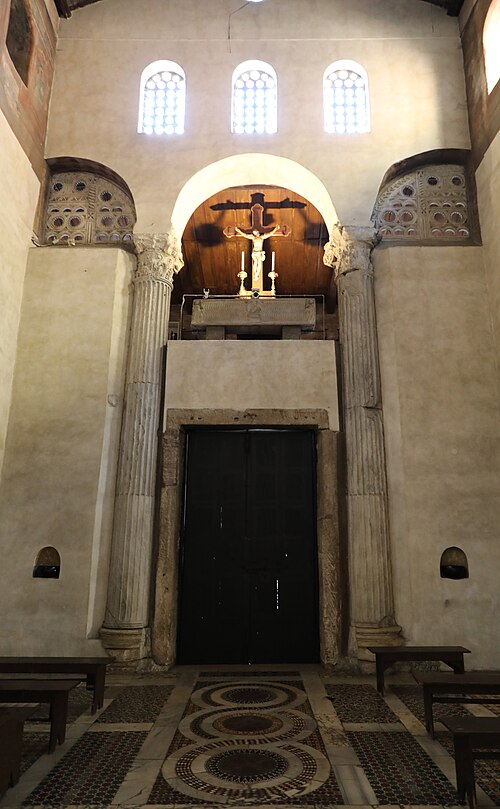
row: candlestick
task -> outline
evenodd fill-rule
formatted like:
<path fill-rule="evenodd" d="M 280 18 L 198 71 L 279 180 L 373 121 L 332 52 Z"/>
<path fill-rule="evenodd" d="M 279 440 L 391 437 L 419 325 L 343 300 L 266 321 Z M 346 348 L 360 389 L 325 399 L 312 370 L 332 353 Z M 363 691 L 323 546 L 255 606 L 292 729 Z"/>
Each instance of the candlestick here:
<path fill-rule="evenodd" d="M 272 255 L 272 264 L 271 271 L 274 272 L 275 270 L 275 253 L 273 250 Z"/>
<path fill-rule="evenodd" d="M 245 265 L 245 256 L 244 251 L 242 251 L 241 256 L 241 270 L 244 271 Z"/>

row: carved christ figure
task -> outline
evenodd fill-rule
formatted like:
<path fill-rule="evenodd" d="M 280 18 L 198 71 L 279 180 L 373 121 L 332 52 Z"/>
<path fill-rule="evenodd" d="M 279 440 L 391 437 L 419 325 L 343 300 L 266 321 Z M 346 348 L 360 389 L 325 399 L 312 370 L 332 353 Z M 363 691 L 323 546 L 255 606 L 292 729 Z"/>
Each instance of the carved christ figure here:
<path fill-rule="evenodd" d="M 264 207 L 260 203 L 256 203 L 250 207 L 251 215 L 251 227 L 228 226 L 222 231 L 227 238 L 238 237 L 242 237 L 252 242 L 252 289 L 263 293 L 263 269 L 266 256 L 264 249 L 264 240 L 272 236 L 288 236 L 291 230 L 285 225 L 265 226 L 263 221 Z"/>
<path fill-rule="evenodd" d="M 263 267 L 266 255 L 263 249 L 263 244 L 264 240 L 274 235 L 280 228 L 278 224 L 269 232 L 261 234 L 258 230 L 254 230 L 250 233 L 246 233 L 237 226 L 234 227 L 236 234 L 252 241 L 252 286 L 259 284 L 262 277 Z"/>

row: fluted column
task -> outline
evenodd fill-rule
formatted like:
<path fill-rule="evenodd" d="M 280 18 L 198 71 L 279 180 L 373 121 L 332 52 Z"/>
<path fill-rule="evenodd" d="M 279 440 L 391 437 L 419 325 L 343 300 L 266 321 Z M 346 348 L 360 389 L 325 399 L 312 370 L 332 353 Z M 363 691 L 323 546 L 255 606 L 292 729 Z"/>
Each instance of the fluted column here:
<path fill-rule="evenodd" d="M 396 645 L 402 642 L 401 631 L 395 620 L 391 565 L 382 405 L 376 324 L 373 267 L 370 257 L 375 241 L 375 231 L 371 228 L 341 227 L 337 225 L 325 250 L 325 263 L 335 268 L 338 291 L 340 336 L 342 355 L 344 408 L 347 455 L 347 483 L 351 619 L 356 639 L 358 659 L 371 659 L 366 647 L 372 645 Z"/>
<path fill-rule="evenodd" d="M 146 631 L 149 621 L 149 606 L 153 533 L 155 480 L 160 413 L 163 349 L 166 344 L 171 293 L 174 273 L 182 266 L 175 239 L 166 235 L 147 234 L 134 237 L 138 257 L 134 283 L 134 295 L 117 478 L 113 530 L 106 614 L 101 633 L 103 644 L 119 663 L 141 658 L 144 652 Z"/>

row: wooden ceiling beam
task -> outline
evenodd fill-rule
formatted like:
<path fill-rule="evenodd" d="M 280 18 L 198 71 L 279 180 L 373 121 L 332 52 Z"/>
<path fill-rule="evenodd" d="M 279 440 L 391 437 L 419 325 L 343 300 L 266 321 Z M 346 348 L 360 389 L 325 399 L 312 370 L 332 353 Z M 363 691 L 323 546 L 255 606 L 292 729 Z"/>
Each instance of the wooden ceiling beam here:
<path fill-rule="evenodd" d="M 102 0 L 54 0 L 59 16 L 64 17 L 71 17 L 71 11 Z M 444 9 L 451 16 L 458 16 L 464 1 L 465 0 L 424 0 L 422 1 L 430 3 Z M 417 0 L 421 2 L 422 0 Z"/>
<path fill-rule="evenodd" d="M 71 10 L 68 3 L 68 0 L 54 0 L 55 5 L 59 16 L 65 18 L 71 17 Z"/>

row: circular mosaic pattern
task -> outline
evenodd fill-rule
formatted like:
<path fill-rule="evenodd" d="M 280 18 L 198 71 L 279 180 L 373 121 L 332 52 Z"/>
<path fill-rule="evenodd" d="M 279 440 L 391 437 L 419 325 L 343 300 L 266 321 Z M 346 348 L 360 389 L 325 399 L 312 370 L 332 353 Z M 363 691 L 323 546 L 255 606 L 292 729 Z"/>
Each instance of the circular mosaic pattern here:
<path fill-rule="evenodd" d="M 241 708 L 243 706 L 255 705 L 260 708 L 295 707 L 302 704 L 306 698 L 305 692 L 288 684 L 259 681 L 251 684 L 247 682 L 238 683 L 210 685 L 196 691 L 192 696 L 192 702 L 196 705 L 203 708 L 210 707 Z"/>
<path fill-rule="evenodd" d="M 285 795 L 298 794 L 302 796 L 319 788 L 329 777 L 330 767 L 326 757 L 316 749 L 294 742 L 284 742 L 260 744 L 247 738 L 217 739 L 207 743 L 184 746 L 167 758 L 162 767 L 162 774 L 171 787 L 185 795 L 207 802 L 254 802 L 257 789 L 260 803 L 282 801 Z M 248 791 L 251 783 L 252 793 Z"/>
<path fill-rule="evenodd" d="M 225 716 L 214 722 L 214 727 L 218 730 L 229 733 L 244 734 L 254 735 L 255 734 L 268 734 L 283 726 L 281 721 L 271 715 L 256 714 L 249 712 L 241 714 L 236 714 Z"/>
<path fill-rule="evenodd" d="M 179 725 L 179 729 L 183 735 L 195 742 L 213 739 L 227 739 L 243 736 L 266 743 L 282 741 L 286 739 L 294 739 L 298 741 L 304 741 L 316 728 L 316 723 L 312 716 L 302 711 L 295 711 L 288 708 L 284 710 L 263 709 L 255 708 L 232 710 L 216 710 L 210 708 L 185 716 Z"/>
<path fill-rule="evenodd" d="M 239 750 L 230 750 L 216 755 L 208 759 L 206 766 L 207 771 L 219 778 L 239 783 L 248 783 L 270 779 L 283 774 L 287 768 L 287 760 L 273 751 L 254 749 L 241 749 Z"/>
<path fill-rule="evenodd" d="M 300 741 L 307 739 L 316 728 L 316 724 L 312 716 L 302 711 L 287 708 L 278 712 L 274 709 L 263 709 L 259 707 L 254 708 L 233 710 L 229 709 L 221 710 L 207 709 L 185 716 L 179 725 L 179 729 L 184 736 L 194 741 L 210 740 L 215 738 L 224 739 L 239 737 L 246 737 L 263 742 L 276 742 L 288 739 Z"/>
<path fill-rule="evenodd" d="M 238 704 L 255 704 L 268 703 L 274 699 L 274 695 L 272 691 L 259 687 L 241 687 L 229 690 L 224 692 L 224 700 Z"/>

